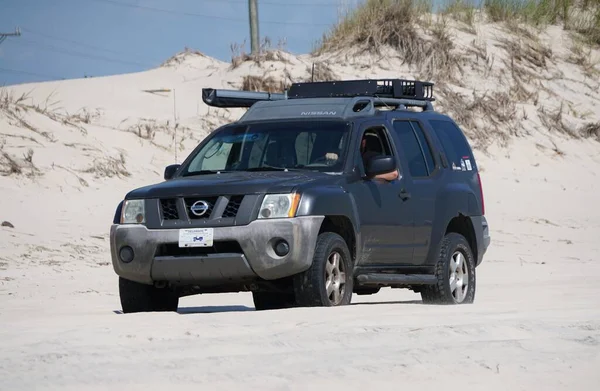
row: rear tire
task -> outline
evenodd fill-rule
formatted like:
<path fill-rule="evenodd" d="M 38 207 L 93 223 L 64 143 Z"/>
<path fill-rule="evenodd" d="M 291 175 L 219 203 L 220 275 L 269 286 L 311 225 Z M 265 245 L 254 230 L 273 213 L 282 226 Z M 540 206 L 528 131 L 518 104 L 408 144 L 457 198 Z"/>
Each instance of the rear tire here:
<path fill-rule="evenodd" d="M 295 299 L 293 294 L 278 293 L 268 292 L 252 292 L 255 309 L 258 311 L 267 310 L 272 310 L 288 308 L 295 306 Z"/>
<path fill-rule="evenodd" d="M 124 313 L 150 312 L 177 311 L 178 307 L 179 297 L 177 293 L 168 288 L 164 288 L 160 289 L 153 286 L 136 282 L 119 277 L 119 289 L 121 305 Z"/>
<path fill-rule="evenodd" d="M 438 260 L 435 271 L 437 280 L 437 284 L 423 287 L 421 293 L 423 303 L 430 304 L 470 304 L 474 302 L 476 289 L 476 285 L 475 260 L 471 249 L 466 239 L 460 234 L 451 232 L 444 237 L 441 246 Z"/>
<path fill-rule="evenodd" d="M 294 285 L 297 305 L 305 307 L 316 306 L 338 306 L 350 304 L 353 291 L 353 274 L 352 259 L 346 242 L 340 235 L 330 232 L 325 232 L 318 236 L 313 260 L 310 269 L 295 276 Z"/>

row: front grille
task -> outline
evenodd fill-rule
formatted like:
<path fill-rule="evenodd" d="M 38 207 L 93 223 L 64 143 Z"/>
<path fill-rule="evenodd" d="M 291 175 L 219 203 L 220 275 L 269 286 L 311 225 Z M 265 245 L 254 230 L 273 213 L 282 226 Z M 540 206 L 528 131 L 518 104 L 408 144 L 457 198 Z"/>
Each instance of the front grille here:
<path fill-rule="evenodd" d="M 184 198 L 185 206 L 187 212 L 190 219 L 206 219 L 210 218 L 212 213 L 218 197 L 195 197 L 193 198 Z M 199 201 L 203 201 L 207 203 L 208 207 L 205 213 L 200 216 L 194 214 L 191 210 L 192 206 Z"/>
<path fill-rule="evenodd" d="M 182 220 L 187 221 L 188 218 L 193 221 L 201 221 L 214 220 L 222 218 L 236 218 L 240 208 L 244 199 L 244 195 L 234 195 L 230 196 L 193 197 L 177 198 L 170 198 L 160 199 L 159 202 L 162 219 L 164 221 L 173 221 Z M 204 201 L 206 204 L 206 210 L 200 216 L 192 212 L 192 207 L 195 203 L 197 207 L 201 207 L 196 211 L 198 212 L 204 204 L 198 201 Z M 178 204 L 186 209 L 181 215 L 178 210 Z"/>
<path fill-rule="evenodd" d="M 196 256 L 205 256 L 210 254 L 229 253 L 235 253 L 239 254 L 243 253 L 242 249 L 237 241 L 215 241 L 212 247 L 198 247 L 180 248 L 177 243 L 169 243 L 158 246 L 155 256 L 171 256 L 175 257 Z"/>
<path fill-rule="evenodd" d="M 224 211 L 223 216 L 227 218 L 236 217 L 241 204 L 243 199 L 243 196 L 232 196 L 229 201 Z"/>
<path fill-rule="evenodd" d="M 164 220 L 179 220 L 179 214 L 177 208 L 177 199 L 171 198 L 173 199 L 161 199 L 160 202 L 162 212 Z"/>

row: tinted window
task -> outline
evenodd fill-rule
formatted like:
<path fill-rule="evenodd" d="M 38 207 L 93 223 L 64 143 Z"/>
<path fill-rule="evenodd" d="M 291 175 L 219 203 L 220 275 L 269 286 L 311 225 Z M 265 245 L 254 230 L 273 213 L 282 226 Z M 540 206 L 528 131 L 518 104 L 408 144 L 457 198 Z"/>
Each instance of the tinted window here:
<path fill-rule="evenodd" d="M 191 162 L 183 169 L 183 175 L 193 175 L 211 171 L 278 170 L 289 168 L 331 172 L 342 170 L 345 157 L 345 148 L 348 137 L 348 125 L 342 122 L 322 121 L 313 121 L 266 123 L 227 126 L 209 136 L 206 144 L 193 155 Z"/>
<path fill-rule="evenodd" d="M 435 163 L 431 149 L 424 132 L 422 128 L 418 122 L 412 120 L 413 127 L 418 138 L 424 155 L 427 163 L 427 167 L 430 175 L 434 171 L 435 167 Z"/>
<path fill-rule="evenodd" d="M 425 177 L 429 175 L 425 159 L 423 154 L 417 137 L 410 122 L 406 121 L 394 121 L 394 129 L 397 134 L 400 141 L 400 145 L 408 161 L 409 171 L 412 177 Z"/>
<path fill-rule="evenodd" d="M 451 122 L 442 120 L 430 120 L 430 123 L 441 143 L 444 149 L 450 164 L 455 163 L 459 168 L 460 166 L 461 159 L 466 158 L 470 159 L 471 162 L 474 162 L 474 158 L 471 154 L 471 150 L 469 146 L 466 138 L 460 129 Z"/>
<path fill-rule="evenodd" d="M 389 143 L 388 137 L 385 128 L 379 127 L 373 127 L 365 130 L 363 134 L 360 149 L 365 169 L 366 167 L 366 160 L 370 159 L 372 156 L 383 155 L 389 155 L 393 156 L 393 153 Z"/>
<path fill-rule="evenodd" d="M 313 132 L 303 132 L 298 135 L 295 142 L 295 147 L 296 155 L 300 161 L 309 161 L 313 148 L 314 144 L 317 134 Z"/>

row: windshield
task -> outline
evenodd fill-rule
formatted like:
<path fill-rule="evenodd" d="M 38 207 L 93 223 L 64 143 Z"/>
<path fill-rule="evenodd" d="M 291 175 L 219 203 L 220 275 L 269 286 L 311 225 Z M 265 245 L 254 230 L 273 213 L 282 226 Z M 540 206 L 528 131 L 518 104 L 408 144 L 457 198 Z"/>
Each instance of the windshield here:
<path fill-rule="evenodd" d="M 308 170 L 328 172 L 341 171 L 343 167 L 347 141 L 349 134 L 349 126 L 346 122 L 333 121 L 305 120 L 307 121 L 263 123 L 227 126 L 209 136 L 209 141 L 197 151 L 182 172 L 182 176 L 198 175 L 208 173 L 227 171 L 273 171 L 289 169 L 294 170 Z"/>

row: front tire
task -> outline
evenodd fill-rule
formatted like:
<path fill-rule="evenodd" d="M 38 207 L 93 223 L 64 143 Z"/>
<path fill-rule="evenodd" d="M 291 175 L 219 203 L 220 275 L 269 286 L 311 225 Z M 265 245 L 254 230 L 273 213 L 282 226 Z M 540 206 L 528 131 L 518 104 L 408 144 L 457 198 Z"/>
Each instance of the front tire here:
<path fill-rule="evenodd" d="M 424 304 L 469 304 L 474 303 L 476 287 L 475 260 L 471 249 L 465 237 L 457 233 L 448 233 L 443 239 L 438 260 L 436 267 L 436 272 L 437 283 L 434 285 L 423 287 L 421 295 Z"/>
<path fill-rule="evenodd" d="M 353 290 L 353 271 L 351 255 L 345 240 L 338 234 L 326 231 L 318 236 L 315 252 L 311 267 L 307 270 L 295 276 L 294 285 L 297 305 L 305 307 L 316 306 L 338 306 L 350 304 Z"/>
<path fill-rule="evenodd" d="M 179 297 L 177 293 L 167 288 L 160 289 L 153 286 L 136 282 L 119 277 L 119 289 L 121 305 L 124 313 L 150 312 L 177 311 L 178 307 Z"/>

